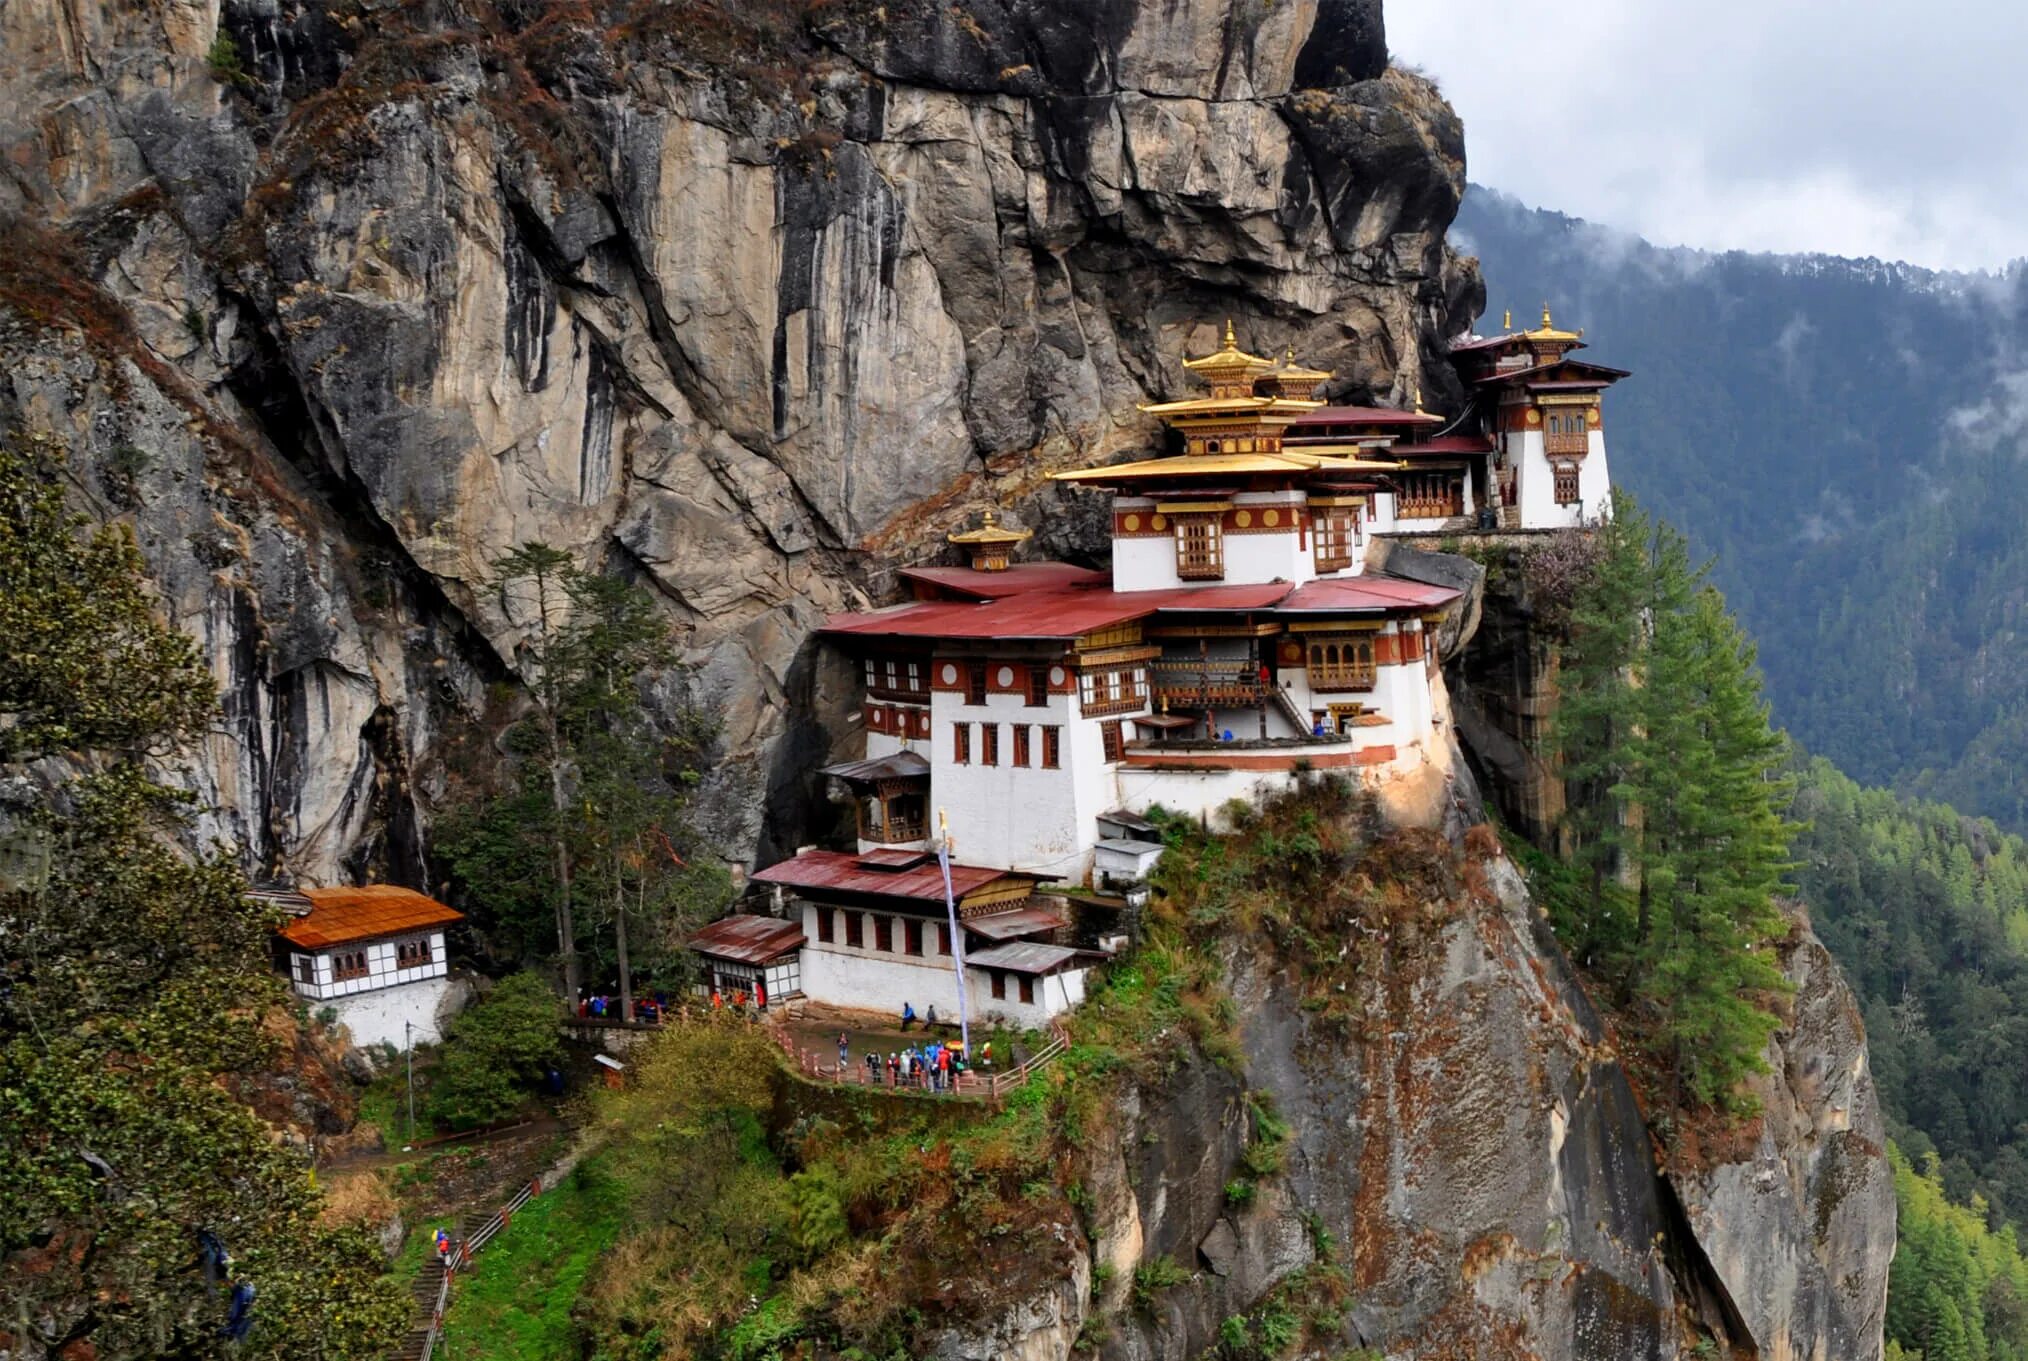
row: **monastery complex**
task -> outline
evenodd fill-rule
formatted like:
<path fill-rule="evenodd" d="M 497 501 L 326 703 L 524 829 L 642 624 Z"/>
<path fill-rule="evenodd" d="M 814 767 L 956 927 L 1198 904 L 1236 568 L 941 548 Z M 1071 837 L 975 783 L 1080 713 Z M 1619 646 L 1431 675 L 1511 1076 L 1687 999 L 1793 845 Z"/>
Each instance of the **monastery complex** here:
<path fill-rule="evenodd" d="M 1068 890 L 1137 896 L 1161 850 L 1146 814 L 1156 808 L 1203 819 L 1307 770 L 1356 774 L 1401 821 L 1436 821 L 1447 807 L 1454 749 L 1434 634 L 1458 589 L 1366 567 L 1373 542 L 1576 527 L 1610 511 L 1600 398 L 1624 372 L 1574 358 L 1581 335 L 1555 328 L 1546 308 L 1539 328 L 1458 342 L 1451 354 L 1470 397 L 1461 414 L 1325 404 L 1318 396 L 1331 374 L 1246 352 L 1228 322 L 1220 349 L 1183 362 L 1198 392 L 1142 408 L 1163 422 L 1168 447 L 1149 458 L 1057 474 L 1069 492 L 1110 498 L 1111 571 L 1020 558 L 1029 534 L 986 513 L 978 527 L 950 535 L 967 564 L 903 569 L 910 600 L 828 619 L 825 640 L 852 657 L 863 686 L 863 754 L 824 771 L 857 814 L 854 852 L 808 849 L 753 876 L 772 890 L 777 915 L 728 917 L 692 940 L 713 981 L 729 986 L 768 976 L 821 1003 L 883 1011 L 932 1005 L 952 1015 L 962 968 L 973 1012 L 1031 1026 L 1075 1004 L 1104 949 L 1072 945 Z M 956 857 L 948 887 L 933 850 L 944 818 Z"/>

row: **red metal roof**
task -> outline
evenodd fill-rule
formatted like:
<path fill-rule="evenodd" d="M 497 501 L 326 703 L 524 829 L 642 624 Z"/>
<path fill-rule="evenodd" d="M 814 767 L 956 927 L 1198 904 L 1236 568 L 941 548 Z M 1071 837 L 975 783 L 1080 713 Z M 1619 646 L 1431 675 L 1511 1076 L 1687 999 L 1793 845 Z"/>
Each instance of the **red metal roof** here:
<path fill-rule="evenodd" d="M 301 949 L 316 950 L 448 925 L 464 919 L 462 914 L 415 890 L 393 885 L 304 890 L 303 895 L 311 904 L 311 911 L 282 925 L 279 935 Z"/>
<path fill-rule="evenodd" d="M 868 866 L 860 856 L 835 851 L 805 850 L 800 855 L 753 874 L 752 880 L 815 892 L 831 891 L 906 899 L 942 904 L 945 893 L 941 870 L 933 858 L 916 867 L 899 871 Z M 952 888 L 959 899 L 1004 877 L 1033 878 L 1001 869 L 952 864 Z"/>
<path fill-rule="evenodd" d="M 1441 424 L 1445 418 L 1428 413 L 1389 408 L 1347 405 L 1323 407 L 1304 414 L 1291 423 L 1291 428 L 1297 430 L 1313 425 L 1344 424 L 1387 425 Z"/>
<path fill-rule="evenodd" d="M 1105 585 L 1109 579 L 1107 573 L 1060 562 L 1038 562 L 1010 566 L 1001 572 L 981 572 L 967 567 L 914 567 L 900 569 L 899 575 L 913 582 L 929 585 L 949 593 L 985 600 L 1026 593 L 1039 588 L 1075 585 Z"/>
<path fill-rule="evenodd" d="M 1216 586 L 1116 593 L 1100 584 L 1043 589 L 987 602 L 926 602 L 868 613 L 833 614 L 826 622 L 825 632 L 851 635 L 964 639 L 1072 639 L 1089 632 L 1163 611 L 1194 610 L 1227 611 L 1269 608 L 1291 589 L 1285 582 L 1256 585 Z"/>
<path fill-rule="evenodd" d="M 1489 438 L 1477 435 L 1451 435 L 1410 444 L 1396 444 L 1389 450 L 1390 456 L 1404 456 L 1450 454 L 1481 454 L 1493 452 L 1494 444 Z"/>
<path fill-rule="evenodd" d="M 688 937 L 687 946 L 695 952 L 734 962 L 759 965 L 768 963 L 805 945 L 805 936 L 799 925 L 790 921 L 752 914 L 732 914 L 708 925 Z"/>
<path fill-rule="evenodd" d="M 1369 573 L 1351 578 L 1317 580 L 1297 588 L 1281 606 L 1282 610 L 1331 612 L 1346 611 L 1370 611 L 1433 610 L 1446 605 L 1462 596 L 1458 590 Z"/>

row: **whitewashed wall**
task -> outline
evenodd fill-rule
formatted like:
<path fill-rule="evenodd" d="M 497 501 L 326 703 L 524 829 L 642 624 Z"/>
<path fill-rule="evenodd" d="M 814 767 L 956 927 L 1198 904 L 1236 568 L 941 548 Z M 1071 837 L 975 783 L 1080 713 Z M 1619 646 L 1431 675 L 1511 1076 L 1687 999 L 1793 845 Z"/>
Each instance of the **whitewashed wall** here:
<path fill-rule="evenodd" d="M 441 975 L 345 996 L 323 1003 L 337 1012 L 339 1022 L 347 1028 L 355 1045 L 387 1044 L 403 1049 L 411 1038 L 404 1029 L 404 1022 L 413 1023 L 412 1042 L 431 1045 L 442 1040 L 438 1014 L 453 986 L 448 978 Z"/>

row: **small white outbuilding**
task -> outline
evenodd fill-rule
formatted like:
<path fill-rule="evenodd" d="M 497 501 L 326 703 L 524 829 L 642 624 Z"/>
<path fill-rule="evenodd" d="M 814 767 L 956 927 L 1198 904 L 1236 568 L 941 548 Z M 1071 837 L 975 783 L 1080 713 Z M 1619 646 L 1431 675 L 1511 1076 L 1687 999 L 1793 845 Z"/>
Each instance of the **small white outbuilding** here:
<path fill-rule="evenodd" d="M 293 990 L 315 1010 L 329 1006 L 358 1045 L 433 1043 L 441 1038 L 439 1013 L 451 988 L 445 946 L 445 930 L 462 919 L 462 914 L 417 891 L 393 885 L 303 890 L 298 896 L 310 909 L 279 928 Z"/>

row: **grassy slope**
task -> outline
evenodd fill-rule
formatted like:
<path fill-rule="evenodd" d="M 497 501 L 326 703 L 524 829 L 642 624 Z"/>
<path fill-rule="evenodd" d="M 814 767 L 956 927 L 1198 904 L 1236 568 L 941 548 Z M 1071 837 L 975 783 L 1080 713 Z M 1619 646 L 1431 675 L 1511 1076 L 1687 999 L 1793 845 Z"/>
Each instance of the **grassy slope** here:
<path fill-rule="evenodd" d="M 459 1279 L 438 1355 L 456 1361 L 574 1361 L 581 1353 L 582 1338 L 572 1325 L 570 1311 L 595 1260 L 619 1237 L 625 1210 L 620 1188 L 589 1164 L 561 1186 L 532 1200 L 475 1258 L 471 1271 Z"/>

